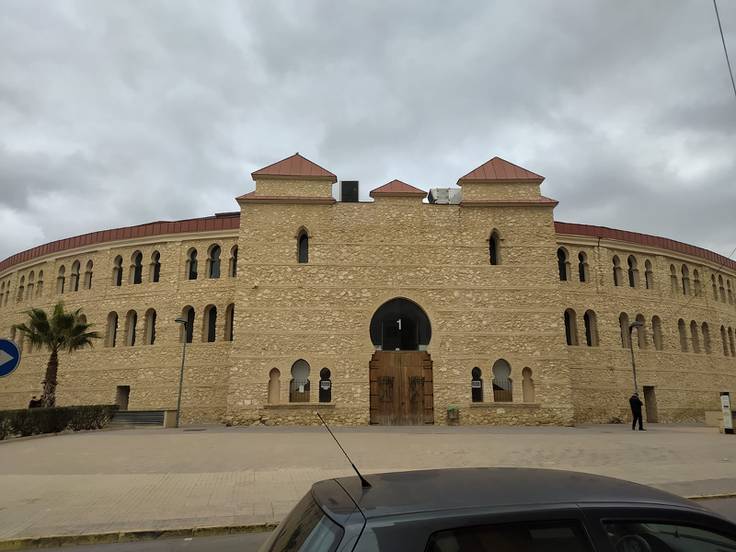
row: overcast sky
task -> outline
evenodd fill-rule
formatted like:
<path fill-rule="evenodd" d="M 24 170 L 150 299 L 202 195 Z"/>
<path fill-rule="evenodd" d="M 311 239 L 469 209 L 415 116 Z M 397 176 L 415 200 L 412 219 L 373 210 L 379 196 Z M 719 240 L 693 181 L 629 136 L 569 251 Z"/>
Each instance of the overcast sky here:
<path fill-rule="evenodd" d="M 362 195 L 395 177 L 422 188 L 450 186 L 461 176 L 496 154 L 545 176 L 542 193 L 559 200 L 555 220 L 605 225 L 667 236 L 728 254 L 736 245 L 736 108 L 711 1 L 509 1 L 505 2 L 253 1 L 92 1 L 0 0 L 0 258 L 54 239 L 107 228 L 237 210 L 234 197 L 253 188 L 250 172 L 298 151 L 345 179 L 360 179 Z M 720 0 L 721 19 L 732 59 L 736 61 L 736 2 Z"/>

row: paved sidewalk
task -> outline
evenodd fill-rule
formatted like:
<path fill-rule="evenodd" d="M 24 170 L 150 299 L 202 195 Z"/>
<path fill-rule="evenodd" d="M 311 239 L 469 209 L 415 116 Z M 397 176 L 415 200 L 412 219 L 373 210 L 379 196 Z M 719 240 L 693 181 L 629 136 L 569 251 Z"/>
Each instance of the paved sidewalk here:
<path fill-rule="evenodd" d="M 322 428 L 226 428 L 217 426 L 200 431 L 174 430 L 126 430 L 70 434 L 0 443 L 0 540 L 30 537 L 278 522 L 314 481 L 353 473 L 340 451 Z M 631 431 L 626 425 L 567 428 L 433 427 L 407 428 L 335 428 L 335 432 L 358 466 L 366 472 L 465 466 L 526 466 L 570 469 L 619 477 L 660 487 L 685 496 L 736 492 L 736 439 L 710 428 L 685 426 L 653 426 L 645 433 Z"/>

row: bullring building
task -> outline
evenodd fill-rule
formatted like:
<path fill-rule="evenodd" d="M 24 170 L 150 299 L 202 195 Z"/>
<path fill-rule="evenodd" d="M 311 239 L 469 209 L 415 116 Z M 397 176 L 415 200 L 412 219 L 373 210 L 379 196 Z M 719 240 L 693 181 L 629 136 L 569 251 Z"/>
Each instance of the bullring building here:
<path fill-rule="evenodd" d="M 68 308 L 80 308 L 103 336 L 94 348 L 60 357 L 58 405 L 114 403 L 134 411 L 176 408 L 182 347 L 186 345 L 182 415 L 189 422 L 257 423 L 315 423 L 315 411 L 337 424 L 444 424 L 457 413 L 461 424 L 565 424 L 608 421 L 626 415 L 633 386 L 630 348 L 634 348 L 640 389 L 650 422 L 703 421 L 707 410 L 718 410 L 720 392 L 736 393 L 736 263 L 707 250 L 668 239 L 623 230 L 554 221 L 555 201 L 539 193 L 544 177 L 496 157 L 459 178 L 456 187 L 424 191 L 396 179 L 370 191 L 371 201 L 359 201 L 357 181 L 338 181 L 334 174 L 297 154 L 252 173 L 256 190 L 237 198 L 239 211 L 200 218 L 105 230 L 52 242 L 18 253 L 0 262 L 0 332 L 21 342 L 11 329 L 30 307 L 48 308 L 61 299 Z M 33 395 L 40 395 L 47 354 L 19 342 L 24 351 L 20 368 L 0 381 L 0 409 L 24 408 Z"/>

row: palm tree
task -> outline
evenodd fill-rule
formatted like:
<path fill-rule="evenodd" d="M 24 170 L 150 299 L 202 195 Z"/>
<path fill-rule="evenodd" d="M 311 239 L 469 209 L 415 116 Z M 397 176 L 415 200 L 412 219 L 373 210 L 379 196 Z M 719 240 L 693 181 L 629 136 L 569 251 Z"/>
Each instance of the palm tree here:
<path fill-rule="evenodd" d="M 32 348 L 46 348 L 50 353 L 43 384 L 42 407 L 53 407 L 55 403 L 55 391 L 57 384 L 58 362 L 58 351 L 65 351 L 72 352 L 88 346 L 93 346 L 93 340 L 100 337 L 97 331 L 88 331 L 92 325 L 87 323 L 82 317 L 81 309 L 69 312 L 65 312 L 63 302 L 59 302 L 54 307 L 50 317 L 44 309 L 34 308 L 26 312 L 28 318 L 25 323 L 12 326 L 31 342 Z"/>

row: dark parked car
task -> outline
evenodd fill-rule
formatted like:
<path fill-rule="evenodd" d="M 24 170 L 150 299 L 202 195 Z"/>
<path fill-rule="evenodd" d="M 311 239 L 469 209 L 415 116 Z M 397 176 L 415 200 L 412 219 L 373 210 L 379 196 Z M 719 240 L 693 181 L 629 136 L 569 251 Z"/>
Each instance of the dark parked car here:
<path fill-rule="evenodd" d="M 497 552 L 583 552 L 591 551 L 624 552 L 711 552 L 736 551 L 736 525 L 691 501 L 638 484 L 594 475 L 556 470 L 509 468 L 466 468 L 378 474 L 365 476 L 371 487 L 362 486 L 358 476 L 317 482 L 274 532 L 261 550 L 270 552 L 343 551 L 459 552 L 466 551 Z"/>

